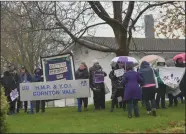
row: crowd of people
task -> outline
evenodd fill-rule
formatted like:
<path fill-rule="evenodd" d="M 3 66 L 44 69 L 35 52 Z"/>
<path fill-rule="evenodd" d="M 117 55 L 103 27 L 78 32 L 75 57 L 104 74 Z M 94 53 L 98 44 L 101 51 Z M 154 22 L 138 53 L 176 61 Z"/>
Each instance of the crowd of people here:
<path fill-rule="evenodd" d="M 30 73 L 26 70 L 25 66 L 22 66 L 20 70 L 18 72 L 13 65 L 9 65 L 7 69 L 7 71 L 5 71 L 3 77 L 1 77 L 1 84 L 5 89 L 5 95 L 7 98 L 8 103 L 9 101 L 9 110 L 8 114 L 10 115 L 14 114 L 19 113 L 20 109 L 21 107 L 22 109 L 22 103 L 20 100 L 20 96 L 16 99 L 12 101 L 10 95 L 10 93 L 13 91 L 11 90 L 17 89 L 19 93 L 19 85 L 20 83 L 33 82 L 39 82 L 43 81 L 42 74 L 42 69 L 38 68 L 36 68 L 34 72 L 34 76 L 32 77 Z M 41 100 L 42 101 L 36 101 L 35 104 L 36 112 L 37 114 L 40 110 L 40 104 L 41 106 L 42 112 L 45 112 L 45 101 Z M 24 107 L 24 112 L 27 113 L 34 113 L 34 103 L 32 102 L 30 103 L 30 107 L 31 107 L 29 111 L 28 110 L 28 101 L 24 101 L 23 103 Z M 16 105 L 17 103 L 17 107 L 16 109 Z"/>
<path fill-rule="evenodd" d="M 166 109 L 165 97 L 167 93 L 169 101 L 168 107 L 177 106 L 178 104 L 178 96 L 181 100 L 181 103 L 184 103 L 183 97 L 185 97 L 185 92 L 186 86 L 184 82 L 186 75 L 184 74 L 179 86 L 181 93 L 175 96 L 169 91 L 169 87 L 164 84 L 160 77 L 159 72 L 159 67 L 165 67 L 165 62 L 157 62 L 157 68 L 153 69 L 147 61 L 143 61 L 137 71 L 134 71 L 134 67 L 132 64 L 125 66 L 121 63 L 117 63 L 111 64 L 111 72 L 109 73 L 109 77 L 111 81 L 112 86 L 111 103 L 111 112 L 113 112 L 115 107 L 123 108 L 124 111 L 128 110 L 128 117 L 131 118 L 132 116 L 132 112 L 134 109 L 134 116 L 139 118 L 140 114 L 139 113 L 138 102 L 141 101 L 143 106 L 145 106 L 148 115 L 156 116 L 156 110 L 160 108 Z M 93 92 L 94 106 L 95 110 L 105 109 L 105 90 L 104 79 L 107 75 L 103 70 L 99 63 L 95 60 L 92 67 L 89 68 L 89 74 L 88 69 L 85 63 L 81 63 L 80 67 L 76 72 L 76 79 L 85 79 L 89 78 L 90 82 L 90 87 Z M 126 71 L 123 76 L 116 77 L 114 71 L 122 68 Z M 175 64 L 176 67 L 185 67 L 185 63 L 179 59 L 178 59 Z M 86 111 L 87 109 L 88 98 L 81 98 L 81 106 L 84 101 L 84 107 Z M 155 77 L 157 77 L 158 85 L 157 89 L 156 85 Z M 123 98 L 119 101 L 118 97 Z M 161 107 L 159 106 L 161 101 Z"/>
<path fill-rule="evenodd" d="M 126 66 L 122 63 L 111 63 L 111 70 L 109 74 L 109 79 L 110 77 L 112 87 L 111 100 L 111 107 L 110 112 L 113 112 L 115 108 L 119 107 L 128 112 L 128 117 L 130 118 L 133 116 L 132 111 L 134 111 L 134 117 L 140 117 L 138 102 L 141 101 L 143 106 L 145 107 L 148 115 L 156 116 L 156 110 L 160 108 L 160 101 L 161 103 L 161 108 L 166 109 L 165 97 L 168 93 L 169 103 L 169 107 L 176 106 L 178 105 L 178 97 L 180 97 L 183 104 L 184 102 L 183 97 L 185 97 L 185 91 L 186 87 L 184 82 L 185 74 L 180 84 L 180 88 L 181 92 L 178 96 L 174 96 L 170 93 L 167 92 L 168 88 L 163 82 L 159 76 L 159 72 L 158 67 L 165 66 L 165 63 L 159 62 L 156 69 L 153 69 L 147 61 L 143 61 L 135 72 L 134 68 L 134 64 L 130 64 Z M 10 105 L 9 110 L 9 115 L 19 113 L 19 109 L 22 107 L 22 103 L 19 97 L 13 101 L 12 101 L 10 96 L 10 92 L 16 88 L 17 88 L 19 92 L 19 83 L 30 82 L 43 82 L 43 74 L 42 69 L 36 68 L 34 72 L 34 76 L 31 76 L 23 65 L 18 73 L 13 66 L 9 66 L 7 70 L 4 72 L 4 76 L 1 79 L 1 83 L 5 89 L 5 94 Z M 75 79 L 89 79 L 90 83 L 90 88 L 93 92 L 94 108 L 95 111 L 105 109 L 105 78 L 107 75 L 107 73 L 103 71 L 103 69 L 98 61 L 94 61 L 93 66 L 88 69 L 87 65 L 83 61 L 80 65 L 78 69 L 75 73 Z M 44 99 L 39 101 L 30 101 L 30 111 L 27 110 L 28 104 L 27 100 L 24 103 L 24 112 L 34 114 L 32 113 L 39 113 L 41 105 L 41 111 L 45 113 L 45 103 Z M 83 108 L 84 104 L 84 110 L 88 110 L 88 98 L 80 98 L 80 103 Z M 114 71 L 118 69 L 124 69 L 125 71 L 124 76 L 116 77 Z M 185 63 L 178 60 L 176 63 L 176 67 L 185 67 Z M 157 77 L 158 83 L 158 89 L 156 87 L 155 75 Z M 35 104 L 35 112 L 34 111 L 34 102 Z M 15 108 L 17 103 L 17 109 Z M 120 97 L 122 99 L 117 99 Z"/>

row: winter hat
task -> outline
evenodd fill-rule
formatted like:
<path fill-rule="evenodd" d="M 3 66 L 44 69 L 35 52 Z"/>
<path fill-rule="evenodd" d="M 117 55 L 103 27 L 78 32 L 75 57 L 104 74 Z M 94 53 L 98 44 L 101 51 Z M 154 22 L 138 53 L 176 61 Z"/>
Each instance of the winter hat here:
<path fill-rule="evenodd" d="M 98 60 L 93 60 L 92 63 L 93 61 L 93 65 L 98 64 L 99 64 Z"/>
<path fill-rule="evenodd" d="M 24 65 L 21 65 L 21 69 L 26 69 Z"/>

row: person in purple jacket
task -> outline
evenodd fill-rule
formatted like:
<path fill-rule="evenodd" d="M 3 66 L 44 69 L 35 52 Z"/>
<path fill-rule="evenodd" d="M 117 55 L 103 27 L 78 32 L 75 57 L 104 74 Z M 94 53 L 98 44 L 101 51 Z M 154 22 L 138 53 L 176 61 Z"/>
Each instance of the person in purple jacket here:
<path fill-rule="evenodd" d="M 134 109 L 134 113 L 135 117 L 139 117 L 138 101 L 141 100 L 142 94 L 142 93 L 141 89 L 139 85 L 143 82 L 142 78 L 139 73 L 133 70 L 133 66 L 131 66 L 133 65 L 127 66 L 126 71 L 126 72 L 123 76 L 123 80 L 122 80 L 124 87 L 125 85 L 124 96 L 124 101 L 128 102 L 127 103 L 128 113 L 128 117 L 131 118 L 132 116 L 132 109 Z"/>

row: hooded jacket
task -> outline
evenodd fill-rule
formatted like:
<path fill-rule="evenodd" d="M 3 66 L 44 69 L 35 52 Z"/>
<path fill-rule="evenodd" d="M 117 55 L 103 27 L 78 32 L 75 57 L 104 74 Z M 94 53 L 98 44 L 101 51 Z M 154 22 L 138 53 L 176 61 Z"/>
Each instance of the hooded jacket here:
<path fill-rule="evenodd" d="M 155 84 L 155 80 L 154 76 L 153 69 L 151 68 L 149 63 L 145 61 L 144 60 L 141 64 L 139 71 L 140 74 L 143 79 L 143 85 L 142 83 L 143 87 L 145 85 L 151 84 Z"/>
<path fill-rule="evenodd" d="M 35 69 L 34 73 L 34 77 L 33 81 L 36 82 L 42 82 L 43 80 L 43 78 L 41 77 L 43 74 L 42 70 L 37 68 L 38 69 Z M 38 70 L 39 70 L 39 72 L 35 71 Z"/>
<path fill-rule="evenodd" d="M 5 94 L 6 96 L 10 94 L 10 92 L 16 88 L 18 88 L 19 84 L 19 80 L 17 75 L 15 74 L 13 74 L 8 71 L 4 72 L 4 75 L 2 79 L 2 83 L 5 89 Z"/>

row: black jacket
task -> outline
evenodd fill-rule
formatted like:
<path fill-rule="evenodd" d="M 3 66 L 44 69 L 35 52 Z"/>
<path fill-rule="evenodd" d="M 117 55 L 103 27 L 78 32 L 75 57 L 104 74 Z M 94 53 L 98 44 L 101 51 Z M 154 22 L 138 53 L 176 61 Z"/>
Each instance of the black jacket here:
<path fill-rule="evenodd" d="M 89 78 L 89 74 L 87 69 L 82 70 L 78 69 L 75 73 L 75 78 L 78 79 L 88 79 Z"/>
<path fill-rule="evenodd" d="M 11 73 L 7 71 L 3 73 L 5 74 L 4 75 L 2 79 L 2 85 L 4 86 L 5 90 L 5 95 L 8 96 L 11 92 L 13 90 L 16 88 L 19 89 L 18 86 L 19 88 L 19 78 L 17 74 Z"/>
<path fill-rule="evenodd" d="M 112 70 L 109 75 L 109 77 L 111 80 L 112 88 L 112 92 L 111 99 L 115 98 L 116 97 L 122 96 L 124 91 L 124 88 L 122 82 L 122 77 L 116 77 L 114 74 L 114 70 Z"/>

